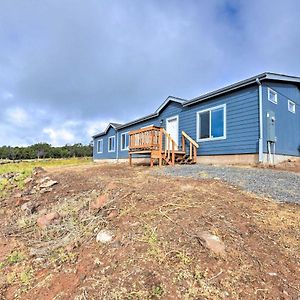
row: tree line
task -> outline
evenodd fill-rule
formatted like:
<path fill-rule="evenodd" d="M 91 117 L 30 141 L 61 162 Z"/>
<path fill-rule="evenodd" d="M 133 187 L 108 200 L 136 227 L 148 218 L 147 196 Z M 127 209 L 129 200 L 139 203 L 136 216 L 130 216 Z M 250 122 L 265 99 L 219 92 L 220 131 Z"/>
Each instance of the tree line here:
<path fill-rule="evenodd" d="M 25 159 L 55 158 L 85 157 L 91 157 L 93 150 L 92 142 L 88 145 L 84 145 L 80 143 L 78 143 L 71 145 L 67 145 L 59 147 L 54 147 L 47 143 L 38 143 L 33 145 L 25 147 L 21 147 L 1 146 L 0 149 L 0 159 L 20 160 Z"/>

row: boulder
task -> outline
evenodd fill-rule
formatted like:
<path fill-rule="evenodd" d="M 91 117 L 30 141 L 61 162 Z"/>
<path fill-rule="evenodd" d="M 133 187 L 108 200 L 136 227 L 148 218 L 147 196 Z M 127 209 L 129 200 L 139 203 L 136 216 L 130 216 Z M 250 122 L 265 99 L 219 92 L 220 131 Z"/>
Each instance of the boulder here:
<path fill-rule="evenodd" d="M 95 200 L 90 203 L 90 208 L 94 210 L 98 210 L 102 208 L 106 205 L 107 201 L 107 199 L 105 195 L 102 195 L 100 196 Z"/>
<path fill-rule="evenodd" d="M 45 188 L 45 189 L 49 188 L 58 183 L 58 182 L 53 180 L 49 180 L 45 182 L 40 185 L 40 188 Z"/>
<path fill-rule="evenodd" d="M 22 211 L 23 211 L 27 214 L 31 214 L 35 212 L 38 205 L 35 205 L 37 204 L 31 201 L 29 201 L 21 205 L 21 207 L 20 207 Z"/>
<path fill-rule="evenodd" d="M 211 234 L 208 232 L 202 232 L 199 236 L 200 240 L 201 240 L 203 245 L 208 249 L 214 253 L 221 256 L 225 255 L 225 246 L 223 242 L 218 236 Z"/>
<path fill-rule="evenodd" d="M 37 219 L 37 224 L 40 228 L 44 229 L 50 225 L 51 224 L 60 219 L 60 216 L 58 212 L 53 212 L 42 216 Z"/>

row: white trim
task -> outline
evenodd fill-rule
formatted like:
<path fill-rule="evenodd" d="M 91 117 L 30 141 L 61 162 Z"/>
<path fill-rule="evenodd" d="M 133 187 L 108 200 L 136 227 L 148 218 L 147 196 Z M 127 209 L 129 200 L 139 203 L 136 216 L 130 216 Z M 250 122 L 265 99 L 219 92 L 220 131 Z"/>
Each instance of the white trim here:
<path fill-rule="evenodd" d="M 141 127 L 141 129 L 154 126 L 154 124 L 151 124 Z"/>
<path fill-rule="evenodd" d="M 177 141 L 174 141 L 178 144 L 176 145 L 179 145 L 179 115 L 176 115 L 166 118 L 166 122 L 165 127 L 166 127 L 165 129 L 167 130 L 167 123 L 171 120 L 176 119 L 177 121 L 177 131 L 178 129 L 177 136 Z"/>
<path fill-rule="evenodd" d="M 100 140 L 97 140 L 96 147 L 98 155 L 99 154 L 103 153 L 103 139 L 98 139 Z M 102 145 L 102 151 L 98 151 L 99 148 L 98 145 L 101 141 Z"/>
<path fill-rule="evenodd" d="M 108 152 L 115 152 L 116 145 L 115 142 L 116 138 L 115 140 L 115 135 L 111 136 L 109 136 L 108 139 Z M 109 150 L 109 143 L 110 145 L 109 141 L 112 137 L 114 140 L 114 146 L 113 150 Z"/>
<path fill-rule="evenodd" d="M 276 91 L 268 87 L 268 100 L 273 103 L 276 104 L 278 104 L 278 95 Z M 270 94 L 271 92 L 275 94 L 275 99 L 274 101 L 270 99 Z"/>
<path fill-rule="evenodd" d="M 223 140 L 227 138 L 227 119 L 226 104 L 222 104 L 217 106 L 206 109 L 196 112 L 196 138 L 197 142 L 214 141 L 219 140 Z M 211 112 L 221 108 L 223 108 L 223 136 L 219 137 L 211 137 Z M 210 117 L 209 124 L 209 138 L 199 138 L 199 123 L 200 119 L 199 117 L 201 113 L 207 112 L 208 110 L 209 112 Z"/>
<path fill-rule="evenodd" d="M 160 112 L 164 107 L 168 105 L 168 103 L 172 101 L 178 103 L 182 105 L 186 102 L 187 102 L 186 100 L 177 98 L 175 97 L 170 96 L 166 98 L 166 99 L 159 107 L 155 112 L 156 113 L 160 113 Z"/>
<path fill-rule="evenodd" d="M 127 147 L 126 148 L 122 148 L 122 136 L 125 135 L 125 137 L 127 133 L 128 137 L 128 142 L 129 144 L 129 132 L 125 132 L 121 133 L 121 140 L 120 147 L 121 151 L 128 151 L 129 147 L 129 145 L 127 145 Z M 126 144 L 126 137 L 125 139 L 125 146 Z"/>
<path fill-rule="evenodd" d="M 296 103 L 294 101 L 290 100 L 288 100 L 288 111 L 294 114 L 296 113 Z M 290 105 L 294 106 L 293 107 L 292 111 L 291 109 L 290 111 Z"/>

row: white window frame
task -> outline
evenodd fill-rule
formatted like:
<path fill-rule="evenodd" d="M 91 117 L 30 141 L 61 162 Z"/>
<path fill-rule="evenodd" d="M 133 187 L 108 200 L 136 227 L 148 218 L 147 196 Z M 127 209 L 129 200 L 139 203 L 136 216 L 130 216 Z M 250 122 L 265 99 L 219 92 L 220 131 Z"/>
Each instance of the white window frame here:
<path fill-rule="evenodd" d="M 111 136 L 109 136 L 108 139 L 108 152 L 115 152 L 116 144 L 115 145 L 116 138 L 115 140 L 115 135 Z M 110 150 L 109 148 L 110 144 L 110 139 L 114 139 L 114 148 Z"/>
<path fill-rule="evenodd" d="M 122 136 L 126 136 L 127 133 L 128 135 L 128 144 L 129 142 L 129 132 L 123 132 L 125 133 L 121 133 L 121 151 L 127 151 L 129 148 L 129 143 L 126 148 L 123 148 L 122 145 L 123 144 L 122 141 Z M 126 137 L 125 140 L 126 142 Z"/>
<path fill-rule="evenodd" d="M 196 138 L 197 142 L 214 141 L 219 140 L 223 140 L 227 138 L 227 123 L 226 114 L 227 116 L 226 109 L 226 104 L 222 104 L 224 105 L 220 105 L 216 106 L 206 109 L 196 112 L 196 119 L 197 117 L 196 126 Z M 221 108 L 223 108 L 223 136 L 219 137 L 211 137 L 211 112 Z M 208 138 L 199 138 L 200 134 L 199 128 L 200 128 L 199 124 L 200 120 L 200 114 L 205 112 L 209 111 L 210 115 L 209 129 L 209 133 L 210 137 Z"/>
<path fill-rule="evenodd" d="M 101 140 L 97 140 L 97 144 L 96 145 L 97 149 L 97 153 L 103 153 L 103 143 L 103 139 L 99 139 Z M 100 142 L 102 145 L 102 147 L 99 147 L 98 146 Z M 100 148 L 100 150 L 98 149 Z"/>
<path fill-rule="evenodd" d="M 270 88 L 268 88 L 268 100 L 273 103 L 276 104 L 278 104 L 278 96 L 277 92 Z M 274 102 L 272 99 L 271 101 L 270 94 L 273 93 L 275 94 L 275 98 Z"/>
<path fill-rule="evenodd" d="M 296 103 L 294 101 L 290 100 L 288 100 L 288 111 L 294 114 L 296 113 Z M 291 111 L 290 106 L 291 104 L 293 107 L 293 108 Z"/>

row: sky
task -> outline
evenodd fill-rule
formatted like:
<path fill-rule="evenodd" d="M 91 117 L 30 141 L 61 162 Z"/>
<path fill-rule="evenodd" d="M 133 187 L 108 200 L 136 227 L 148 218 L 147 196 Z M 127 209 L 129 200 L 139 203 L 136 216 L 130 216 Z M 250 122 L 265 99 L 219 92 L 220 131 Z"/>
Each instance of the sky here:
<path fill-rule="evenodd" d="M 42 0 L 0 0 L 0 145 L 24 146 L 39 142 L 47 142 L 55 146 L 80 142 L 86 144 L 90 142 L 93 134 L 100 132 L 111 122 L 123 123 L 154 112 L 169 95 L 190 99 L 212 90 L 263 72 L 268 71 L 300 76 L 300 0 L 254 0 L 250 1 L 240 0 L 171 0 Z"/>

